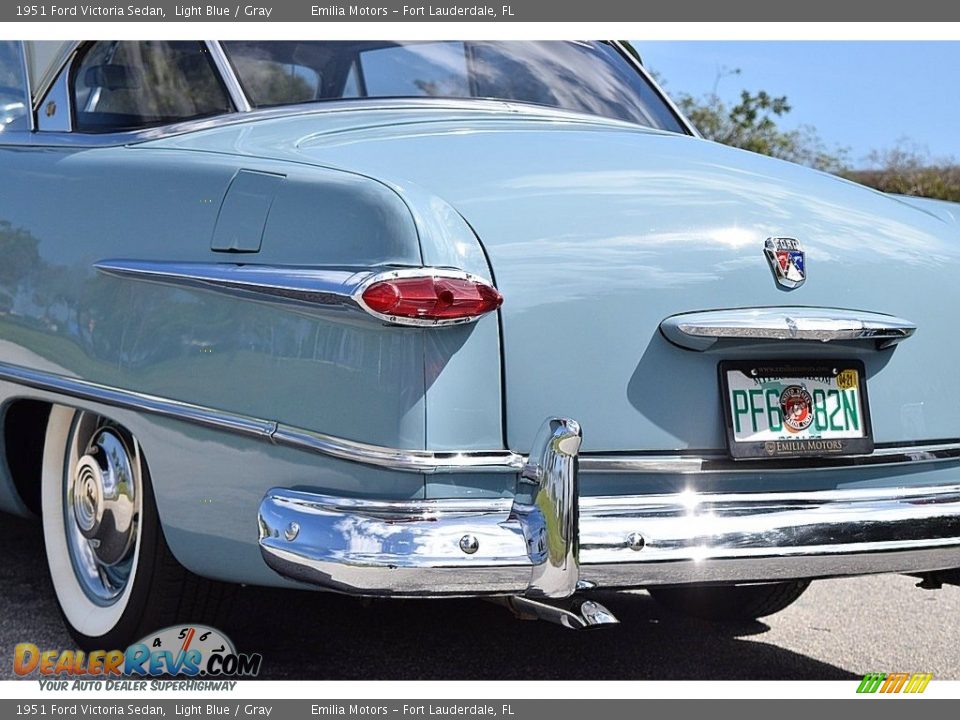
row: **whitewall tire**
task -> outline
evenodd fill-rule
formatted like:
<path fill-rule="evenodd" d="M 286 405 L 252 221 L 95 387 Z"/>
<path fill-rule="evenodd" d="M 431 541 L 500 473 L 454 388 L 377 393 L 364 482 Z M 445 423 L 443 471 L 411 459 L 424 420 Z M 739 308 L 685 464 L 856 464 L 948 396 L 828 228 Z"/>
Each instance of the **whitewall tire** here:
<path fill-rule="evenodd" d="M 41 493 L 43 531 L 51 580 L 65 624 L 80 647 L 88 649 L 121 649 L 150 633 L 175 623 L 213 620 L 223 598 L 225 586 L 192 576 L 173 558 L 164 539 L 156 509 L 149 473 L 138 442 L 126 429 L 97 414 L 54 405 L 50 414 L 44 444 Z"/>

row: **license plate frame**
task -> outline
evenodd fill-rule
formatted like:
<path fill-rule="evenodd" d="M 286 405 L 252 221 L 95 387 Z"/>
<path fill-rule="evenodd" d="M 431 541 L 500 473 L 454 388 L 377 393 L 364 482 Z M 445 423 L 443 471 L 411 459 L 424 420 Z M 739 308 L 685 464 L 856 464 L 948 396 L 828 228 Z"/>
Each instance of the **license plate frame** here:
<path fill-rule="evenodd" d="M 763 460 L 817 458 L 851 455 L 865 455 L 873 452 L 874 445 L 865 369 L 862 361 L 846 359 L 830 360 L 733 360 L 721 361 L 718 365 L 719 387 L 721 392 L 728 453 L 733 460 Z M 729 371 L 739 371 L 748 377 L 769 378 L 783 378 L 787 380 L 805 380 L 813 378 L 837 377 L 845 370 L 855 370 L 857 374 L 857 384 L 863 435 L 859 437 L 821 439 L 808 437 L 793 439 L 788 438 L 753 441 L 737 441 L 736 436 L 728 375 Z"/>

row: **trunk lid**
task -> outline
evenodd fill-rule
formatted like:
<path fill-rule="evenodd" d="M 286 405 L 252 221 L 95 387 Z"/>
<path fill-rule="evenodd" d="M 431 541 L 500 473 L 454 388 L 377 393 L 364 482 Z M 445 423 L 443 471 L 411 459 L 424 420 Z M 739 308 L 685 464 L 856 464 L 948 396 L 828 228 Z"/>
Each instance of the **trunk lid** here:
<path fill-rule="evenodd" d="M 611 123 L 549 117 L 482 117 L 420 112 L 416 118 L 391 124 L 380 110 L 376 123 L 360 130 L 324 126 L 304 119 L 287 121 L 301 128 L 299 142 L 279 150 L 278 129 L 248 132 L 230 148 L 290 157 L 372 175 L 402 190 L 415 186 L 443 198 L 470 223 L 486 249 L 496 283 L 505 298 L 502 313 L 507 444 L 526 449 L 546 415 L 567 415 L 583 424 L 585 451 L 719 449 L 726 447 L 717 369 L 720 360 L 850 358 L 865 363 L 874 436 L 877 444 L 960 437 L 956 359 L 960 345 L 953 311 L 960 297 L 960 241 L 955 224 L 893 198 L 819 172 L 696 139 Z M 916 323 L 917 334 L 893 349 L 879 351 L 867 344 L 775 343 L 762 346 L 719 346 L 704 353 L 684 350 L 668 342 L 659 331 L 661 320 L 682 312 L 764 306 L 834 307 L 895 315 Z M 798 238 L 806 254 L 806 283 L 789 292 L 776 283 L 763 247 L 767 237 Z"/>

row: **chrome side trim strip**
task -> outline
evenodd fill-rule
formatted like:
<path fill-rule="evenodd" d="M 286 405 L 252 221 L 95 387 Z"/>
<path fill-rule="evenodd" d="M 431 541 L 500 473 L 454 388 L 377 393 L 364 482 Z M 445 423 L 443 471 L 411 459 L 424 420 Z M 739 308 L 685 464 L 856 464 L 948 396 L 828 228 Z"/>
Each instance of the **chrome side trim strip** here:
<path fill-rule="evenodd" d="M 750 342 L 761 340 L 829 342 L 870 340 L 875 342 L 878 349 L 886 348 L 910 337 L 916 330 L 916 324 L 897 317 L 871 312 L 830 308 L 800 307 L 761 307 L 705 311 L 675 315 L 662 320 L 660 328 L 665 337 L 675 344 L 687 349 L 702 351 L 708 350 L 719 340 Z"/>
<path fill-rule="evenodd" d="M 224 84 L 235 108 L 239 112 L 250 112 L 253 108 L 247 97 L 227 55 L 219 41 L 205 41 L 205 45 Z"/>
<path fill-rule="evenodd" d="M 164 262 L 127 259 L 110 259 L 97 262 L 94 267 L 105 275 L 167 285 L 210 290 L 250 299 L 297 304 L 313 309 L 338 310 L 362 310 L 368 317 L 393 325 L 438 328 L 474 322 L 482 316 L 440 320 L 428 320 L 385 315 L 370 308 L 362 297 L 366 289 L 377 282 L 414 277 L 457 278 L 493 287 L 489 280 L 458 269 L 426 267 L 384 268 L 363 269 L 351 268 L 309 268 L 248 264 Z"/>
<path fill-rule="evenodd" d="M 435 451 L 398 449 L 358 442 L 301 429 L 273 421 L 255 418 L 137 392 L 113 388 L 82 380 L 25 368 L 0 362 L 0 380 L 63 397 L 162 416 L 213 429 L 237 434 L 299 450 L 396 471 L 428 474 L 476 472 L 487 473 L 518 473 L 526 461 L 525 456 L 506 450 L 478 451 Z"/>
<path fill-rule="evenodd" d="M 285 425 L 279 423 L 271 438 L 274 443 L 300 450 L 305 450 L 345 460 L 392 470 L 427 474 L 476 472 L 489 473 L 518 473 L 526 461 L 525 456 L 509 451 L 500 450 L 482 451 L 436 451 L 395 449 L 348 440 Z"/>
<path fill-rule="evenodd" d="M 0 381 L 7 381 L 24 387 L 74 399 L 162 416 L 201 426 L 233 433 L 261 440 L 270 440 L 276 428 L 276 423 L 141 393 L 123 390 L 63 376 L 29 369 L 0 362 Z"/>
<path fill-rule="evenodd" d="M 392 448 L 349 440 L 280 423 L 128 390 L 120 389 L 0 362 L 0 380 L 65 397 L 167 417 L 189 423 L 246 436 L 299 450 L 396 471 L 435 474 L 476 472 L 489 473 L 519 473 L 527 461 L 526 456 L 509 450 L 430 451 Z M 667 474 L 721 474 L 757 472 L 768 473 L 839 469 L 852 467 L 947 462 L 960 462 L 960 440 L 945 440 L 939 442 L 906 446 L 878 446 L 872 454 L 821 458 L 735 461 L 717 453 L 651 453 L 647 454 L 605 453 L 579 454 L 579 468 L 583 473 Z"/>
<path fill-rule="evenodd" d="M 941 486 L 779 493 L 677 494 L 646 496 L 564 498 L 580 511 L 574 532 L 580 541 L 563 580 L 577 578 L 594 587 L 627 587 L 706 582 L 746 582 L 887 572 L 916 572 L 960 566 L 960 483 Z M 344 592 L 367 595 L 428 595 L 537 594 L 535 579 L 543 561 L 540 546 L 532 546 L 518 509 L 531 505 L 500 500 L 371 501 L 343 499 L 278 488 L 269 491 L 260 506 L 260 546 L 265 562 L 282 575 Z M 538 496 L 566 470 L 552 464 L 545 472 L 557 476 L 540 484 Z M 556 585 L 554 598 L 576 591 L 577 582 Z M 551 507 L 546 495 L 532 505 Z M 544 543 L 559 542 L 556 533 Z"/>
<path fill-rule="evenodd" d="M 186 263 L 145 261 L 129 259 L 109 259 L 95 263 L 94 267 L 105 275 L 174 286 L 211 290 L 249 298 L 343 310 L 359 308 L 353 296 L 365 281 L 376 276 L 376 271 L 352 269 L 322 269 L 281 266 L 217 263 Z"/>

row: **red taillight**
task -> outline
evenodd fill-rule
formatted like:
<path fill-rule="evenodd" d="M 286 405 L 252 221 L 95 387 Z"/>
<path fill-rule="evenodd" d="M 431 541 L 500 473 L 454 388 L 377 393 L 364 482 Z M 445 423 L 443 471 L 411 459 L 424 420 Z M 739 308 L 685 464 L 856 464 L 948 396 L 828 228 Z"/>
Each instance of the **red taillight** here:
<path fill-rule="evenodd" d="M 463 322 L 475 319 L 500 307 L 504 299 L 496 289 L 477 278 L 467 277 L 420 276 L 416 277 L 392 277 L 374 282 L 364 289 L 361 296 L 363 304 L 372 312 L 401 322 L 405 319 L 432 324 Z"/>

